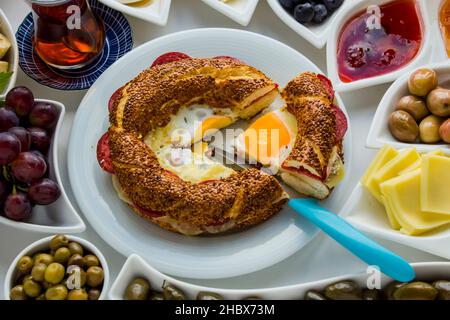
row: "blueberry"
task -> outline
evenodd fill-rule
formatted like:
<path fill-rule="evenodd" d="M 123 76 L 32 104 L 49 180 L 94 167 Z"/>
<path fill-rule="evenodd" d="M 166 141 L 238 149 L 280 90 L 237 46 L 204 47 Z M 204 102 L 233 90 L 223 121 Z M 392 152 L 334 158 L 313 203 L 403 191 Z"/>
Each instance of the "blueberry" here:
<path fill-rule="evenodd" d="M 311 22 L 314 17 L 314 8 L 311 4 L 307 3 L 303 4 L 301 4 L 295 7 L 294 12 L 294 18 L 299 22 L 303 24 L 303 23 L 307 23 Z"/>
<path fill-rule="evenodd" d="M 324 4 L 318 4 L 314 6 L 314 17 L 313 19 L 314 23 L 320 24 L 321 23 L 328 17 L 328 11 Z"/>
<path fill-rule="evenodd" d="M 332 12 L 337 9 L 343 4 L 344 0 L 323 0 L 323 4 L 325 5 L 329 12 Z"/>
<path fill-rule="evenodd" d="M 301 0 L 279 0 L 279 2 L 285 9 L 290 11 L 294 10 L 295 6 L 296 6 L 301 3 Z"/>

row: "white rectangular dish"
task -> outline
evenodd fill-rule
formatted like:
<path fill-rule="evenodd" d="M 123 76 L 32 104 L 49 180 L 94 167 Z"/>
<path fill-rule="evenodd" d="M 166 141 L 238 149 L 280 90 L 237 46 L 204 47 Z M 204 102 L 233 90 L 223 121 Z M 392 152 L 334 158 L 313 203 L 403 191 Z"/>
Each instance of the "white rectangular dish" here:
<path fill-rule="evenodd" d="M 151 284 L 153 290 L 160 290 L 165 285 L 170 284 L 181 290 L 186 294 L 187 298 L 195 300 L 198 292 L 213 292 L 221 295 L 228 300 L 235 300 L 244 299 L 250 297 L 257 297 L 262 299 L 289 300 L 296 300 L 303 299 L 306 293 L 311 290 L 320 291 L 324 290 L 326 286 L 340 281 L 349 280 L 354 281 L 363 288 L 367 287 L 367 282 L 370 274 L 366 273 L 354 274 L 350 274 L 301 284 L 282 287 L 263 289 L 239 289 L 241 290 L 221 289 L 195 285 L 169 277 L 161 273 L 152 267 L 137 255 L 131 255 L 127 260 L 115 281 L 112 285 L 109 294 L 110 300 L 124 300 L 124 295 L 126 288 L 131 281 L 138 277 L 142 277 L 148 280 Z M 450 275 L 450 262 L 426 262 L 413 264 L 416 274 L 416 279 L 425 280 L 449 279 Z M 393 280 L 383 275 L 380 278 L 381 289 Z"/>
<path fill-rule="evenodd" d="M 58 121 L 53 131 L 50 148 L 48 154 L 49 174 L 50 178 L 58 183 L 61 191 L 61 195 L 57 201 L 47 206 L 35 206 L 31 217 L 28 221 L 21 222 L 10 220 L 3 216 L 0 216 L 0 224 L 16 229 L 22 232 L 28 232 L 49 233 L 54 234 L 61 233 L 66 234 L 83 232 L 87 227 L 74 208 L 68 197 L 62 178 L 61 170 L 65 170 L 66 164 L 62 161 L 65 142 L 61 140 L 61 135 L 65 114 L 65 106 L 60 102 L 42 99 L 35 99 L 36 102 L 44 102 L 52 104 L 56 107 L 58 114 Z"/>
<path fill-rule="evenodd" d="M 128 15 L 133 16 L 138 18 L 164 27 L 167 23 L 168 18 L 171 4 L 171 0 L 150 0 L 148 1 L 144 0 L 139 3 L 134 3 L 126 4 L 118 0 L 98 0 L 108 6 L 116 10 Z"/>
<path fill-rule="evenodd" d="M 259 0 L 230 0 L 227 2 L 220 0 L 201 0 L 212 8 L 223 14 L 243 26 L 247 26 L 250 22 Z"/>
<path fill-rule="evenodd" d="M 0 91 L 0 99 L 4 98 L 9 90 L 14 87 L 16 81 L 18 69 L 18 63 L 19 57 L 18 52 L 17 43 L 14 30 L 9 21 L 4 11 L 0 8 L 0 31 L 11 43 L 11 47 L 5 57 L 5 61 L 9 61 L 9 71 L 13 72 L 9 80 L 8 84 L 3 91 Z"/>

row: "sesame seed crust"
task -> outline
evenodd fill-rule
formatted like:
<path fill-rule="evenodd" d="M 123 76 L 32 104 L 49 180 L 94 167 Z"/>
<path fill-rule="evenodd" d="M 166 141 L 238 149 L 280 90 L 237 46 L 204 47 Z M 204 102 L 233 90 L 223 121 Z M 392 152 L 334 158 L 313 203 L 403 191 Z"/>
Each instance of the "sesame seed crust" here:
<path fill-rule="evenodd" d="M 325 181 L 327 177 L 327 169 L 335 147 L 341 150 L 341 141 L 336 141 L 336 115 L 332 108 L 333 101 L 329 91 L 315 73 L 310 72 L 306 72 L 301 74 L 291 81 L 282 92 L 282 96 L 286 102 L 288 111 L 296 117 L 298 126 L 298 131 L 295 144 L 291 153 L 285 161 L 286 164 L 293 164 L 306 168 L 313 174 Z"/>
<path fill-rule="evenodd" d="M 253 96 L 257 97 L 260 92 L 271 92 L 276 88 L 275 84 L 261 72 L 254 68 L 230 59 L 185 59 L 150 68 L 144 71 L 126 85 L 115 102 L 110 115 L 109 142 L 114 171 L 124 192 L 135 205 L 146 210 L 157 212 L 179 222 L 201 228 L 222 225 L 233 221 L 235 228 L 240 228 L 252 226 L 268 219 L 279 211 L 287 200 L 284 190 L 275 178 L 255 169 L 251 169 L 237 172 L 226 178 L 194 184 L 184 180 L 161 167 L 153 150 L 143 142 L 143 138 L 150 130 L 167 125 L 172 115 L 177 113 L 180 107 L 196 103 L 204 103 L 216 108 L 228 108 L 238 113 L 249 105 Z M 168 230 L 180 232 L 170 225 L 136 211 L 140 215 Z"/>

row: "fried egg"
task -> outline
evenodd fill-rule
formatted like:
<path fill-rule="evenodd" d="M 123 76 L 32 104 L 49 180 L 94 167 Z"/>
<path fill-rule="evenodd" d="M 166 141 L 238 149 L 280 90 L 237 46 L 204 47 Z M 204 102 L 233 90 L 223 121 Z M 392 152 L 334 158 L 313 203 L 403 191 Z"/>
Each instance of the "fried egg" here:
<path fill-rule="evenodd" d="M 295 117 L 285 109 L 281 108 L 265 114 L 260 117 L 247 128 L 244 133 L 237 137 L 235 144 L 236 150 L 239 157 L 248 159 L 252 163 L 258 162 L 267 167 L 271 167 L 276 173 L 279 169 L 282 163 L 288 156 L 292 150 L 297 133 L 297 123 Z"/>
<path fill-rule="evenodd" d="M 215 161 L 206 156 L 207 144 L 200 142 L 205 136 L 209 136 L 221 129 L 235 122 L 236 118 L 232 113 L 230 109 L 214 109 L 207 105 L 198 105 L 184 107 L 179 110 L 177 114 L 173 115 L 169 123 L 164 127 L 152 131 L 145 137 L 144 141 L 155 152 L 162 167 L 174 173 L 184 180 L 196 183 L 207 180 L 212 180 L 225 178 L 232 174 L 234 171 Z"/>

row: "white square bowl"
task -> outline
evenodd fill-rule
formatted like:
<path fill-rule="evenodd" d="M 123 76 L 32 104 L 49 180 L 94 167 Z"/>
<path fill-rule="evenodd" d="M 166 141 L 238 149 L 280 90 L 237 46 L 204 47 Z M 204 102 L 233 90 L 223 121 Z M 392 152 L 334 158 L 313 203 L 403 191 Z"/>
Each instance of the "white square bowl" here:
<path fill-rule="evenodd" d="M 140 6 L 136 6 L 128 5 L 124 4 L 117 0 L 99 0 L 100 2 L 113 9 L 123 13 L 164 27 L 167 23 L 171 4 L 171 0 L 153 0 L 147 4 Z"/>
<path fill-rule="evenodd" d="M 268 3 L 277 16 L 288 26 L 298 34 L 309 42 L 317 48 L 320 49 L 324 47 L 327 42 L 329 33 L 335 21 L 335 19 L 338 14 L 338 12 L 342 11 L 345 7 L 350 6 L 354 0 L 346 0 L 338 10 L 337 10 L 320 25 L 314 25 L 306 26 L 302 24 L 295 20 L 293 16 L 286 11 L 279 2 L 279 0 L 267 0 Z"/>
<path fill-rule="evenodd" d="M 397 230 L 392 229 L 388 220 L 385 208 L 359 183 L 354 190 L 347 202 L 344 206 L 340 213 L 350 223 L 356 228 L 360 230 L 371 234 L 376 237 L 392 241 L 430 253 L 450 260 L 450 225 L 444 226 L 431 232 L 418 236 L 412 236 L 406 235 Z"/>
<path fill-rule="evenodd" d="M 46 102 L 54 105 L 58 112 L 58 121 L 53 133 L 50 147 L 47 159 L 49 166 L 49 177 L 53 180 L 57 182 L 61 191 L 61 195 L 57 201 L 47 206 L 34 206 L 32 215 L 27 221 L 14 221 L 0 215 L 0 224 L 21 230 L 33 232 L 59 234 L 57 233 L 65 234 L 80 233 L 84 231 L 86 227 L 83 221 L 75 210 L 68 197 L 61 177 L 63 175 L 62 170 L 67 166 L 62 160 L 66 142 L 61 140 L 61 130 L 63 123 L 65 112 L 65 107 L 62 103 L 54 101 L 42 99 L 35 99 L 36 102 Z"/>
<path fill-rule="evenodd" d="M 201 0 L 206 4 L 243 26 L 247 26 L 250 22 L 259 0 L 231 0 L 227 3 L 220 0 Z"/>
<path fill-rule="evenodd" d="M 390 145 L 397 149 L 401 148 L 414 147 L 421 153 L 429 152 L 439 148 L 443 149 L 446 153 L 450 153 L 450 145 L 442 143 L 436 144 L 414 143 L 406 143 L 396 140 L 392 135 L 388 127 L 388 122 L 390 114 L 395 111 L 395 107 L 400 98 L 406 95 L 409 95 L 408 86 L 408 80 L 411 72 L 405 72 L 403 76 L 396 80 L 391 86 L 385 94 L 380 103 L 375 114 L 366 142 L 366 146 L 370 148 L 380 148 L 386 144 Z M 436 71 L 438 75 L 440 85 L 450 88 L 450 65 L 448 61 L 446 62 L 424 66 Z"/>
<path fill-rule="evenodd" d="M 9 63 L 9 71 L 12 71 L 13 73 L 9 80 L 8 84 L 3 91 L 0 91 L 0 99 L 4 98 L 9 90 L 14 87 L 16 81 L 18 69 L 18 60 L 19 60 L 17 43 L 14 31 L 3 10 L 0 8 L 0 32 L 10 41 L 12 45 L 8 52 L 3 60 L 8 61 Z"/>
<path fill-rule="evenodd" d="M 419 7 L 419 16 L 422 20 L 423 37 L 421 47 L 415 57 L 407 64 L 398 70 L 384 74 L 347 83 L 342 81 L 339 76 L 337 56 L 337 51 L 338 43 L 342 28 L 353 16 L 359 12 L 364 11 L 371 5 L 382 5 L 390 2 L 393 0 L 351 0 L 351 5 L 345 7 L 339 12 L 330 30 L 327 45 L 327 65 L 328 75 L 335 86 L 335 90 L 339 92 L 343 92 L 356 90 L 377 85 L 394 81 L 406 73 L 422 65 L 430 62 L 432 54 L 433 41 L 436 41 L 436 36 L 432 31 L 431 14 L 428 4 L 429 0 L 416 0 Z"/>
<path fill-rule="evenodd" d="M 279 287 L 260 289 L 225 289 L 205 287 L 191 284 L 187 282 L 178 280 L 163 274 L 156 270 L 138 255 L 133 254 L 128 258 L 118 276 L 112 285 L 109 294 L 109 299 L 114 300 L 124 300 L 124 295 L 126 288 L 131 281 L 138 277 L 141 277 L 149 281 L 153 290 L 160 290 L 164 284 L 170 284 L 182 290 L 186 295 L 187 299 L 196 299 L 198 292 L 213 292 L 221 295 L 228 300 L 237 300 L 249 297 L 257 297 L 262 299 L 287 300 L 294 300 L 303 299 L 305 295 L 308 291 L 313 290 L 321 292 L 329 285 L 341 281 L 350 280 L 355 282 L 363 288 L 367 287 L 368 280 L 370 279 L 371 273 L 362 273 L 345 275 L 321 280 Z M 448 279 L 450 276 L 450 262 L 421 262 L 412 264 L 416 274 L 416 278 L 423 281 L 434 281 L 438 279 Z M 383 288 L 393 280 L 382 274 L 379 285 Z"/>

